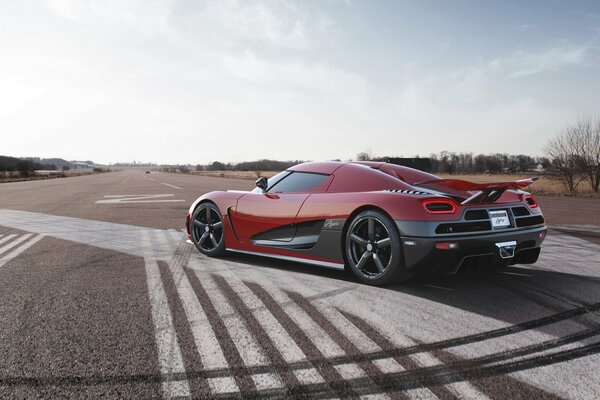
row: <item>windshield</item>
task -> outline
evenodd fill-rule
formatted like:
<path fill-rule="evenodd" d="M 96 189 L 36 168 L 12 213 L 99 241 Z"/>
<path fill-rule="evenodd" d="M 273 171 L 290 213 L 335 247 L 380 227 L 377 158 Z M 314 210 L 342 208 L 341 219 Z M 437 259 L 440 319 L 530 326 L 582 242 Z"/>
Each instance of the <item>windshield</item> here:
<path fill-rule="evenodd" d="M 292 172 L 287 170 L 279 173 L 268 179 L 268 184 L 267 191 L 271 188 L 277 183 L 284 178 L 290 174 Z M 260 193 L 262 192 L 260 188 L 257 187 L 251 191 L 254 193 Z"/>

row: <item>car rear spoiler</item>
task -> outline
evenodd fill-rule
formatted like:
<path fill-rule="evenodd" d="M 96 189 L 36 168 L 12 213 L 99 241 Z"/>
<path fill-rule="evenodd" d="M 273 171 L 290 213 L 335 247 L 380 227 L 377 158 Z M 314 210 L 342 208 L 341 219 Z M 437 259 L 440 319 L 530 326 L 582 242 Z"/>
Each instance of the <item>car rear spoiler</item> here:
<path fill-rule="evenodd" d="M 441 179 L 422 182 L 413 185 L 416 186 L 426 186 L 443 192 L 446 189 L 452 189 L 456 191 L 463 191 L 467 192 L 476 191 L 476 193 L 472 195 L 462 202 L 463 205 L 467 204 L 487 202 L 494 202 L 507 190 L 512 189 L 516 190 L 526 188 L 540 178 L 528 178 L 515 181 L 507 182 L 476 183 L 468 181 L 456 179 Z"/>

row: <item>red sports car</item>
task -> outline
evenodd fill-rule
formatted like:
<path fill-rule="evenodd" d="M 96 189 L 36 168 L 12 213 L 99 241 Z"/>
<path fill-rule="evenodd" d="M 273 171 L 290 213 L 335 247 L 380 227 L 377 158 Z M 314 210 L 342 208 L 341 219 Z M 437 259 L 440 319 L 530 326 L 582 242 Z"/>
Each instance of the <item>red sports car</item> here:
<path fill-rule="evenodd" d="M 455 272 L 465 266 L 505 267 L 514 263 L 529 264 L 536 262 L 547 230 L 541 211 L 532 195 L 522 190 L 535 180 L 529 179 L 512 182 L 475 183 L 454 179 L 445 179 L 410 168 L 382 162 L 312 162 L 297 165 L 268 179 L 259 178 L 253 191 L 214 191 L 201 196 L 190 207 L 186 223 L 189 238 L 202 253 L 209 256 L 221 256 L 227 251 L 253 254 L 341 269 L 348 268 L 364 283 L 379 285 L 406 280 L 420 271 Z"/>

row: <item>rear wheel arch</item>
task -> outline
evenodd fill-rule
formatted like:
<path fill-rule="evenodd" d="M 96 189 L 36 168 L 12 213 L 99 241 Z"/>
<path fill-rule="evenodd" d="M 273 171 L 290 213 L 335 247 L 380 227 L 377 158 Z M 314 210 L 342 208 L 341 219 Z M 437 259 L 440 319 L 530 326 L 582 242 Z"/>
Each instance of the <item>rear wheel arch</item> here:
<path fill-rule="evenodd" d="M 401 235 L 394 221 L 387 212 L 376 206 L 367 205 L 358 208 L 352 212 L 348 218 L 344 227 L 340 244 L 346 269 L 352 271 L 362 282 L 373 285 L 384 285 L 390 283 L 406 281 L 413 275 L 405 269 Z M 365 234 L 364 229 L 365 220 L 373 220 L 385 231 L 378 231 L 385 235 L 387 230 L 388 243 L 390 239 L 392 248 L 379 247 L 373 242 L 367 246 L 358 244 L 356 240 L 350 238 L 350 230 L 356 230 L 353 235 L 357 235 L 364 238 Z M 372 255 L 373 259 L 379 263 L 377 267 L 381 273 L 366 270 L 371 268 L 362 261 L 367 253 Z M 385 273 L 379 266 L 387 258 Z M 357 252 L 363 252 L 363 257 L 357 256 Z M 358 258 L 362 259 L 358 263 Z M 358 234 L 359 230 L 363 231 Z"/>
<path fill-rule="evenodd" d="M 390 220 L 394 221 L 392 217 L 386 211 L 379 207 L 374 205 L 364 205 L 359 207 L 352 211 L 352 212 L 346 219 L 344 226 L 342 230 L 342 236 L 340 241 L 340 245 L 344 254 L 344 261 L 347 262 L 344 249 L 345 243 L 345 238 L 347 231 L 355 217 L 359 214 L 364 211 L 372 210 L 380 212 L 387 216 Z M 397 227 L 396 228 L 397 233 L 401 236 L 401 231 L 400 233 Z"/>

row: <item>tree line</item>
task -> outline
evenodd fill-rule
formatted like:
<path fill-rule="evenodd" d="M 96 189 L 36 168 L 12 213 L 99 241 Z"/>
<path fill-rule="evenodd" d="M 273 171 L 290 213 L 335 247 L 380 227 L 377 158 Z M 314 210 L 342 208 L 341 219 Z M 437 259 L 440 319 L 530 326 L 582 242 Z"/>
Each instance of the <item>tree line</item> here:
<path fill-rule="evenodd" d="M 5 156 L 0 156 L 0 172 L 3 176 L 12 172 L 18 172 L 20 176 L 25 177 L 32 176 L 36 170 L 50 170 L 54 171 L 59 170 L 66 171 L 72 168 L 72 164 L 64 159 L 57 158 L 43 159 L 36 157 L 31 157 L 21 158 Z"/>
<path fill-rule="evenodd" d="M 534 157 L 526 155 L 514 155 L 501 153 L 491 154 L 475 154 L 471 152 L 462 152 L 458 153 L 446 151 L 438 153 L 433 153 L 428 157 L 431 167 L 427 172 L 437 173 L 460 174 L 485 173 L 523 173 L 527 171 L 545 169 L 551 166 L 551 162 L 549 158 L 545 157 Z M 369 152 L 360 152 L 356 158 L 360 161 L 387 161 L 394 158 L 389 156 L 379 157 L 374 156 Z M 413 158 L 419 158 L 418 155 Z"/>

